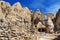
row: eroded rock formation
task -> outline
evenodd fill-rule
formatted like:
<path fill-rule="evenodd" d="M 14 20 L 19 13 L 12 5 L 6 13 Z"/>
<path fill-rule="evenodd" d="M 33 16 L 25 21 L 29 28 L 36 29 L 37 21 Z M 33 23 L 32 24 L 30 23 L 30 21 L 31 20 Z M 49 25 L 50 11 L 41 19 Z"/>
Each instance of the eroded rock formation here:
<path fill-rule="evenodd" d="M 50 32 L 54 33 L 54 30 L 53 29 L 54 29 L 54 25 L 52 21 L 52 18 L 54 18 L 54 16 L 51 15 L 48 15 L 49 17 L 46 19 L 47 20 L 47 27 L 46 24 L 44 24 L 44 20 L 45 20 L 45 18 L 44 17 L 46 16 L 44 14 L 42 14 L 39 9 L 34 13 L 26 7 L 23 8 L 19 2 L 17 2 L 12 6 L 7 2 L 2 1 L 0 2 L 0 40 L 40 40 L 40 37 L 42 35 L 48 36 L 46 34 Z M 57 15 L 56 16 L 57 19 L 56 19 L 56 24 L 59 26 L 59 21 L 58 20 L 60 20 L 59 17 L 57 17 Z M 55 35 L 52 38 L 49 37 L 48 39 L 50 40 L 51 39 L 51 40 L 54 39 L 56 36 Z M 49 32 L 47 32 L 48 30 Z M 57 14 L 59 15 L 58 13 Z M 52 18 L 51 17 L 52 16 Z M 47 32 L 47 33 L 46 33 Z M 50 34 L 49 34 L 50 35 Z M 45 38 L 45 37 L 44 37 Z M 49 39 L 50 38 L 50 39 Z M 42 39 L 41 40 L 42 40 Z"/>

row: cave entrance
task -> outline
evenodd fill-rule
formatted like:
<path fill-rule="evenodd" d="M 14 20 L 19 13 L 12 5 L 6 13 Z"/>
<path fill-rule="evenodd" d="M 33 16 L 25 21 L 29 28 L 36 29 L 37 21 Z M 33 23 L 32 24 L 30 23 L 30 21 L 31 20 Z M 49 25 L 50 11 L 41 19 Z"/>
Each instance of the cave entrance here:
<path fill-rule="evenodd" d="M 46 29 L 44 28 L 38 28 L 38 32 L 46 32 Z"/>

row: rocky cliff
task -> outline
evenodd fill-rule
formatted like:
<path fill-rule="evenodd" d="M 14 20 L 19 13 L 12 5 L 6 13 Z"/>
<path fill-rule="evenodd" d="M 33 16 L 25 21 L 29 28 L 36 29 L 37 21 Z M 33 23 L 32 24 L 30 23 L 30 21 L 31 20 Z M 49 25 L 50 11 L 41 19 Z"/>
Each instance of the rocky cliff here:
<path fill-rule="evenodd" d="M 54 19 L 54 15 L 53 14 L 48 14 L 48 15 L 46 15 L 48 17 L 45 19 L 45 15 L 41 13 L 39 9 L 37 9 L 37 11 L 34 13 L 31 10 L 29 10 L 29 8 L 26 7 L 22 7 L 21 4 L 19 2 L 17 2 L 12 6 L 8 2 L 0 1 L 0 40 L 40 40 L 40 39 L 43 40 L 43 39 L 41 39 L 42 36 L 41 35 L 46 35 L 44 36 L 45 39 L 45 36 L 48 36 L 49 38 L 46 38 L 46 40 L 51 40 L 54 39 L 56 36 L 55 35 L 52 35 L 53 33 L 56 34 L 54 33 L 54 24 L 53 22 L 52 19 Z M 59 17 L 56 17 L 57 19 L 56 19 L 56 23 L 57 25 L 60 25 L 58 20 L 60 20 Z M 49 37 L 51 32 L 52 33 L 51 35 L 54 36 L 51 38 L 51 37 Z M 57 13 L 59 15 L 59 13 Z M 46 24 L 44 22 L 46 22 Z M 57 15 L 56 16 L 57 16 Z M 58 28 L 58 27 L 57 27 Z M 49 32 L 48 32 L 49 31 Z M 48 35 L 47 35 L 48 34 Z M 49 35 L 49 36 L 48 35 Z"/>

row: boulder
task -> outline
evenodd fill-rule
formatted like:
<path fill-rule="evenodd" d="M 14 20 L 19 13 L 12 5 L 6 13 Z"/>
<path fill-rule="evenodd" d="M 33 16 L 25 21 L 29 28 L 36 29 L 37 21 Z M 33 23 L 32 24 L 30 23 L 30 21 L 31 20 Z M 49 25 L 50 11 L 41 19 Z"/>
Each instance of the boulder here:
<path fill-rule="evenodd" d="M 37 25 L 37 28 L 46 28 L 40 21 Z"/>
<path fill-rule="evenodd" d="M 48 24 L 47 31 L 48 31 L 52 33 L 54 32 L 54 25 L 50 17 L 48 17 L 47 26 Z"/>
<path fill-rule="evenodd" d="M 41 13 L 40 10 L 37 10 L 34 15 L 34 21 L 37 17 L 43 24 L 44 18 L 44 14 Z"/>
<path fill-rule="evenodd" d="M 53 19 L 55 18 L 54 14 L 50 13 L 49 14 L 48 12 L 47 17 L 51 17 L 49 18 Z"/>
<path fill-rule="evenodd" d="M 58 31 L 60 30 L 60 8 L 56 14 L 56 16 L 54 20 L 56 20 L 54 22 L 55 26 L 55 30 Z"/>
<path fill-rule="evenodd" d="M 8 2 L 2 1 L 0 3 L 0 9 L 4 14 L 8 14 L 9 12 L 10 10 L 11 12 L 10 8 L 11 6 Z"/>
<path fill-rule="evenodd" d="M 18 13 L 20 13 L 22 11 L 22 7 L 20 3 L 21 2 L 16 2 L 11 8 L 11 10 L 13 10 Z"/>

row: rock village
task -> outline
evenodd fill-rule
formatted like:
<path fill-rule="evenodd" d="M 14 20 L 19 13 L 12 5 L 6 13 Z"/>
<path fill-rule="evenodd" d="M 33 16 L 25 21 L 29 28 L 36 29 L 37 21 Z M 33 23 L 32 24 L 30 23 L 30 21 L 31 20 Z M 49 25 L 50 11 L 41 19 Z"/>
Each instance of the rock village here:
<path fill-rule="evenodd" d="M 60 9 L 58 10 L 56 14 L 52 14 L 52 13 L 45 14 L 41 13 L 39 9 L 36 10 L 36 12 L 32 12 L 32 10 L 30 10 L 26 7 L 22 7 L 20 3 L 18 2 L 17 2 L 13 5 L 11 6 L 8 2 L 2 1 L 0 1 L 0 40 L 60 40 L 59 37 L 60 39 Z"/>

